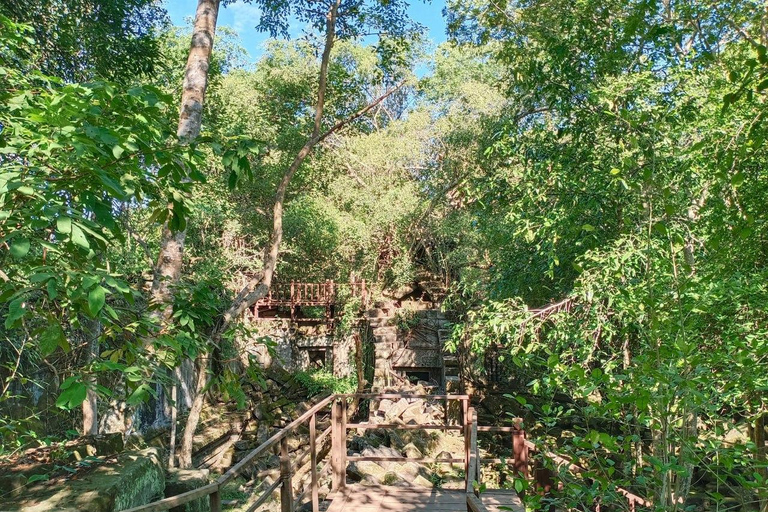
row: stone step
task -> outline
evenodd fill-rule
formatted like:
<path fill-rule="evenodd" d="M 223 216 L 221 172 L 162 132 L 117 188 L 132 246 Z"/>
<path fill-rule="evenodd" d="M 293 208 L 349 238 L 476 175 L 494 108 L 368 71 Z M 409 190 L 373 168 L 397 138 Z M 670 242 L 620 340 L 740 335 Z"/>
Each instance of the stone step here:
<path fill-rule="evenodd" d="M 398 328 L 395 326 L 383 326 L 381 327 L 377 327 L 372 330 L 372 332 L 375 337 L 384 336 L 397 335 Z"/>
<path fill-rule="evenodd" d="M 391 318 L 389 317 L 382 317 L 378 318 L 372 318 L 368 319 L 368 324 L 371 328 L 375 328 L 387 326 L 390 324 Z"/>

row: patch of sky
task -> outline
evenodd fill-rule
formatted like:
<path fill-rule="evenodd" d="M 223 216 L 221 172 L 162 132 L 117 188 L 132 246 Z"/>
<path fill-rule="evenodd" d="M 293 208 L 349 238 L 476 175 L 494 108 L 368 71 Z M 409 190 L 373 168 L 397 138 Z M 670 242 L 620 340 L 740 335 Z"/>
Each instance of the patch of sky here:
<path fill-rule="evenodd" d="M 251 62 L 257 62 L 264 53 L 265 43 L 269 38 L 269 34 L 258 32 L 255 28 L 259 21 L 260 11 L 258 7 L 240 1 L 231 4 L 221 9 L 218 21 L 219 26 L 229 26 L 238 34 Z M 412 19 L 426 27 L 427 31 L 427 37 L 435 44 L 440 44 L 446 40 L 446 24 L 443 15 L 446 0 L 433 0 L 428 3 L 418 1 L 411 4 L 408 10 Z M 183 26 L 191 23 L 196 7 L 196 2 L 188 0 L 165 0 L 165 6 L 174 25 Z M 298 38 L 305 34 L 306 25 L 294 19 L 289 25 L 289 34 L 292 39 Z M 420 65 L 417 69 L 417 75 L 422 76 L 428 71 L 427 65 Z"/>

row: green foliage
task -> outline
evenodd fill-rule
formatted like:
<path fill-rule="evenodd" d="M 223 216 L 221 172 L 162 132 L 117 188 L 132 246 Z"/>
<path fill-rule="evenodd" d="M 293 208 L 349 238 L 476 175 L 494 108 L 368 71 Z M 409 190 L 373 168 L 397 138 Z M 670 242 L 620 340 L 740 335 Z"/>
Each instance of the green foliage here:
<path fill-rule="evenodd" d="M 84 332 L 99 339 L 109 359 L 65 369 L 57 406 L 68 410 L 81 404 L 93 372 L 128 372 L 150 323 L 132 310 L 140 293 L 128 277 L 114 265 L 114 253 L 132 234 L 126 212 L 141 209 L 148 223 L 168 223 L 174 230 L 185 227 L 189 213 L 188 199 L 194 183 L 204 179 L 197 169 L 201 155 L 195 147 L 181 147 L 176 143 L 174 126 L 170 121 L 176 111 L 173 100 L 151 85 L 121 86 L 110 83 L 66 84 L 34 72 L 21 72 L 27 59 L 28 29 L 1 17 L 0 72 L 9 86 L 0 91 L 0 244 L 0 297 L 4 301 L 2 334 L 12 340 L 17 354 L 9 359 L 10 379 L 19 379 L 45 357 L 71 357 L 58 352 L 83 351 L 76 339 Z M 150 392 L 144 374 L 139 371 L 128 400 L 136 401 Z M 109 393 L 108 388 L 98 387 L 98 393 Z M 4 393 L 0 401 L 10 398 Z"/>
<path fill-rule="evenodd" d="M 579 418 L 570 437 L 557 447 L 590 469 L 591 489 L 573 480 L 557 498 L 561 507 L 586 506 L 599 496 L 603 503 L 622 500 L 610 490 L 613 485 L 633 486 L 664 510 L 682 510 L 691 488 L 694 466 L 718 480 L 734 477 L 734 466 L 700 466 L 713 457 L 732 458 L 745 447 L 730 449 L 708 433 L 759 417 L 766 411 L 765 378 L 759 360 L 765 356 L 765 242 L 761 229 L 765 222 L 765 101 L 758 89 L 762 74 L 759 45 L 741 40 L 736 23 L 748 33 L 763 13 L 747 2 L 730 2 L 727 16 L 691 1 L 675 4 L 672 17 L 660 14 L 661 4 L 642 2 L 585 2 L 566 7 L 536 1 L 512 8 L 512 16 L 485 2 L 454 1 L 451 24 L 456 37 L 495 42 L 497 61 L 509 68 L 505 94 L 515 106 L 487 135 L 486 146 L 465 191 L 470 199 L 463 213 L 487 264 L 481 271 L 465 272 L 450 301 L 464 310 L 464 323 L 455 331 L 454 346 L 481 355 L 499 344 L 515 389 L 535 396 L 522 402 L 542 435 L 558 429 L 561 417 Z M 762 479 L 765 464 L 754 457 L 740 460 L 749 477 L 743 486 L 749 494 Z M 735 39 L 719 47 L 711 44 L 729 31 Z M 684 28 L 694 19 L 705 28 L 694 34 Z M 485 379 L 479 356 L 475 375 Z"/>
<path fill-rule="evenodd" d="M 357 383 L 355 375 L 343 378 L 335 377 L 332 372 L 323 369 L 311 371 L 299 371 L 294 374 L 294 378 L 303 386 L 307 389 L 308 396 L 311 397 L 321 394 L 350 394 L 357 391 Z"/>
<path fill-rule="evenodd" d="M 35 58 L 28 64 L 48 75 L 75 82 L 100 78 L 122 82 L 154 73 L 158 54 L 156 29 L 167 23 L 167 16 L 164 10 L 158 3 L 151 0 L 113 0 L 94 2 L 90 0 L 36 0 L 32 1 L 8 0 L 3 2 L 2 13 L 15 22 L 32 26 L 29 32 L 33 42 Z"/>

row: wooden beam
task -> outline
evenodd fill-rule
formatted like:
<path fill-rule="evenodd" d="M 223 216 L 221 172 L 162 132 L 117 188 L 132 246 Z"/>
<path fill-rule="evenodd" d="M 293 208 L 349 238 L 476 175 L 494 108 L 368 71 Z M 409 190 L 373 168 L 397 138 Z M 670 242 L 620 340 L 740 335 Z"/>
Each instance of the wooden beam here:
<path fill-rule="evenodd" d="M 383 423 L 379 424 L 373 423 L 350 423 L 346 425 L 348 430 L 357 429 L 362 429 L 366 430 L 375 429 L 406 430 L 435 430 L 462 431 L 464 427 L 457 425 L 450 426 L 442 425 L 401 424 L 397 423 Z"/>
<path fill-rule="evenodd" d="M 292 471 L 288 447 L 288 437 L 283 437 L 280 441 L 280 462 L 281 498 L 281 512 L 293 512 L 293 496 Z"/>
<path fill-rule="evenodd" d="M 319 496 L 317 468 L 316 429 L 316 416 L 314 413 L 310 419 L 309 429 L 310 443 L 310 454 L 311 476 L 311 490 L 312 512 L 319 512 Z"/>

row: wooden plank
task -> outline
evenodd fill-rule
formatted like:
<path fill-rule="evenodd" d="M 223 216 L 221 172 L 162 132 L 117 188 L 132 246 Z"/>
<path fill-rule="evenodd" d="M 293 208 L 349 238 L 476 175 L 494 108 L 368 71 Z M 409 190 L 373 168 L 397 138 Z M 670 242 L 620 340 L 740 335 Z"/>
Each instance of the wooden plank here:
<path fill-rule="evenodd" d="M 528 480 L 529 474 L 528 465 L 529 447 L 526 443 L 524 431 L 515 431 L 512 436 L 513 450 L 513 464 L 515 472 L 519 478 Z"/>
<path fill-rule="evenodd" d="M 420 424 L 409 424 L 387 423 L 376 424 L 374 423 L 351 423 L 347 424 L 347 429 L 363 429 L 367 430 L 372 429 L 407 430 L 438 430 L 459 431 L 463 430 L 463 427 L 458 425 L 452 426 L 448 425 Z"/>
<path fill-rule="evenodd" d="M 466 494 L 466 502 L 468 509 L 473 512 L 489 512 L 489 511 L 478 497 L 471 493 Z"/>
<path fill-rule="evenodd" d="M 167 498 L 148 504 L 129 509 L 123 512 L 162 512 L 185 504 L 195 500 L 212 494 L 218 491 L 219 487 L 217 483 L 213 483 L 172 497 Z"/>
<path fill-rule="evenodd" d="M 332 437 L 331 460 L 332 470 L 332 490 L 342 490 L 345 485 L 345 480 L 346 466 L 344 462 L 343 463 L 346 449 L 346 431 L 344 427 L 344 410 L 342 404 L 345 403 L 345 399 L 338 399 L 333 403 L 332 410 L 332 426 L 333 430 Z"/>
<path fill-rule="evenodd" d="M 293 496 L 292 471 L 288 447 L 288 437 L 283 437 L 280 441 L 280 478 L 282 483 L 281 488 L 281 512 L 293 512 Z"/>
<path fill-rule="evenodd" d="M 462 401 L 462 417 L 464 424 L 465 459 L 465 488 L 469 487 L 470 482 L 469 461 L 471 426 L 471 419 L 470 415 L 472 410 L 469 407 L 469 402 L 465 400 L 466 401 Z"/>
<path fill-rule="evenodd" d="M 210 494 L 209 499 L 210 512 L 222 512 L 222 501 L 220 491 L 217 489 L 214 493 Z"/>
<path fill-rule="evenodd" d="M 469 458 L 467 467 L 466 490 L 467 494 L 473 492 L 473 482 L 477 481 L 479 485 L 478 473 L 479 473 L 477 457 L 477 423 L 475 417 L 475 412 L 474 408 L 469 408 L 467 417 L 471 420 L 469 444 Z"/>
<path fill-rule="evenodd" d="M 459 458 L 428 458 L 398 457 L 374 456 L 347 456 L 346 459 L 349 462 L 367 461 L 374 462 L 412 462 L 429 464 L 434 463 L 449 463 L 454 464 L 463 463 L 465 459 Z"/>
<path fill-rule="evenodd" d="M 309 429 L 310 439 L 310 450 L 311 480 L 311 494 L 312 512 L 319 512 L 319 496 L 317 468 L 316 430 L 316 414 L 313 414 L 310 419 Z"/>

